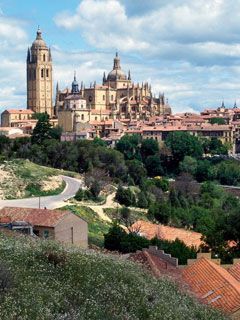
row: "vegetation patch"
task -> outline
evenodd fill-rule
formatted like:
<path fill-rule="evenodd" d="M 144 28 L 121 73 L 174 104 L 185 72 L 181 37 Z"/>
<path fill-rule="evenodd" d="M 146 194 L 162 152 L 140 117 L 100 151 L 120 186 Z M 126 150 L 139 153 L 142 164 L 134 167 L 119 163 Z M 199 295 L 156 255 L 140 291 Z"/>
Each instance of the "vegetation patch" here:
<path fill-rule="evenodd" d="M 65 184 L 60 177 L 60 175 L 65 175 L 72 176 L 75 174 L 73 173 L 56 169 L 48 167 L 41 166 L 30 161 L 21 159 L 17 159 L 12 161 L 4 161 L 0 166 L 1 177 L 0 180 L 0 198 L 4 199 L 12 199 L 28 197 L 33 196 L 38 196 L 55 195 L 60 193 L 65 189 Z"/>
<path fill-rule="evenodd" d="M 175 284 L 166 279 L 157 279 L 144 271 L 136 263 L 124 261 L 87 251 L 83 251 L 75 247 L 65 248 L 50 241 L 34 241 L 26 237 L 8 238 L 4 235 L 0 235 L 0 261 L 4 261 L 4 273 L 8 273 L 8 277 L 12 277 L 11 285 L 5 286 L 0 301 L 0 320 L 13 320 L 17 319 L 26 320 L 32 319 L 37 320 L 67 319 L 76 320 L 119 320 L 123 319 L 140 320 L 176 319 L 181 320 L 222 320 L 226 318 L 217 311 L 199 303 L 178 289 Z"/>

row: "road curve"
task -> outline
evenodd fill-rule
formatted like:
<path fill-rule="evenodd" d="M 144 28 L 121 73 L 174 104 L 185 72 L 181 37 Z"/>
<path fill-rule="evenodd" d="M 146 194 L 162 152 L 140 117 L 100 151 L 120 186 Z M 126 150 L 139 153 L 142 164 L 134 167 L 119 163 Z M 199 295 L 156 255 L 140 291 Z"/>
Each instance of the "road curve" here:
<path fill-rule="evenodd" d="M 63 206 L 67 204 L 63 201 L 69 199 L 73 197 L 81 186 L 82 186 L 82 181 L 74 178 L 72 178 L 65 176 L 61 176 L 61 177 L 66 184 L 66 186 L 64 190 L 61 194 L 53 196 L 37 197 L 28 198 L 11 200 L 0 200 L 0 208 L 7 207 L 16 207 L 37 208 L 41 207 L 39 208 L 55 209 Z"/>

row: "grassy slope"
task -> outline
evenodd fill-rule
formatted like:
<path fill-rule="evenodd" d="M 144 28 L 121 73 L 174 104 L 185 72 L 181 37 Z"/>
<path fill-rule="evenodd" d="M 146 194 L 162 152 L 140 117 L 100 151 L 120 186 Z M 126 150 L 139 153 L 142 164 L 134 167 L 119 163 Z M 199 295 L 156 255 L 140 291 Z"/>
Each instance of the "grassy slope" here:
<path fill-rule="evenodd" d="M 0 320 L 13 320 L 17 319 L 26 320 L 32 319 L 37 320 L 58 320 L 62 319 L 75 320 L 121 320 L 125 319 L 138 320 L 161 320 L 187 320 L 221 320 L 225 318 L 217 312 L 197 303 L 188 296 L 179 292 L 175 285 L 166 280 L 158 280 L 146 273 L 135 264 L 100 255 L 89 251 L 85 252 L 78 249 L 65 249 L 54 243 L 47 241 L 31 241 L 25 238 L 8 238 L 4 235 L 0 235 L 0 259 L 10 271 L 12 280 L 12 288 L 1 294 L 0 305 Z M 47 257 L 50 255 L 61 262 L 55 266 Z"/>
<path fill-rule="evenodd" d="M 51 195 L 58 194 L 62 192 L 65 186 L 64 184 L 58 188 L 47 192 L 43 191 L 39 188 L 39 184 L 41 181 L 48 180 L 52 176 L 56 176 L 62 174 L 72 176 L 76 174 L 72 172 L 62 171 L 57 169 L 41 166 L 31 162 L 27 160 L 17 159 L 17 160 L 5 162 L 3 170 L 9 173 L 11 177 L 6 180 L 0 184 L 0 188 L 5 189 L 5 197 L 9 199 L 14 198 L 18 198 L 32 196 L 38 196 Z"/>
<path fill-rule="evenodd" d="M 79 215 L 88 222 L 88 232 L 89 244 L 98 245 L 96 246 L 103 247 L 104 239 L 104 234 L 108 232 L 110 225 L 108 222 L 101 220 L 95 212 L 91 209 L 87 207 L 79 206 L 66 206 L 60 209 L 66 210 L 69 210 Z"/>

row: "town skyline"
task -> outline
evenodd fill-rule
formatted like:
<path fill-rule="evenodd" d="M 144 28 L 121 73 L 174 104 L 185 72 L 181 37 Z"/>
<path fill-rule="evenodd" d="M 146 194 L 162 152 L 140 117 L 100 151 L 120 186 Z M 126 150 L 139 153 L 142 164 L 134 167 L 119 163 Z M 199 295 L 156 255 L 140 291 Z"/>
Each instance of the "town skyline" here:
<path fill-rule="evenodd" d="M 70 1 L 58 4 L 54 1 L 49 4 L 44 0 L 41 4 L 31 1 L 27 1 L 20 6 L 15 0 L 0 2 L 0 41 L 2 45 L 2 77 L 0 85 L 0 112 L 7 108 L 26 108 L 26 51 L 34 39 L 36 30 L 39 24 L 44 38 L 52 50 L 54 77 L 54 86 L 59 82 L 60 87 L 70 86 L 75 69 L 79 83 L 83 81 L 87 86 L 92 82 L 101 83 L 103 72 L 111 71 L 112 59 L 117 49 L 121 58 L 122 68 L 126 73 L 130 69 L 134 83 L 146 81 L 152 84 L 153 93 L 164 92 L 169 98 L 169 102 L 174 112 L 189 111 L 200 111 L 207 107 L 218 107 L 224 99 L 226 106 L 232 107 L 235 101 L 239 104 L 238 92 L 240 88 L 237 80 L 240 70 L 238 66 L 239 59 L 238 55 L 237 14 L 233 14 L 230 25 L 220 38 L 224 22 L 222 18 L 226 12 L 234 8 L 239 1 L 213 1 L 207 5 L 202 1 L 191 5 L 189 1 L 172 1 L 170 5 L 165 5 L 160 1 L 150 1 L 144 7 L 143 2 L 134 5 L 134 1 L 130 4 L 126 1 L 108 0 L 98 1 L 94 0 Z M 169 26 L 169 22 L 164 18 L 166 14 L 173 21 L 172 32 L 164 30 Z M 155 30 L 151 32 L 151 17 Z M 200 28 L 192 28 L 198 22 Z M 132 31 L 127 31 L 126 26 L 130 26 Z M 205 23 L 200 23 L 202 18 L 206 19 Z M 91 26 L 91 18 L 96 22 Z M 155 24 L 159 17 L 161 22 Z M 107 17 L 104 21 L 103 14 Z M 157 35 L 160 30 L 162 35 Z"/>

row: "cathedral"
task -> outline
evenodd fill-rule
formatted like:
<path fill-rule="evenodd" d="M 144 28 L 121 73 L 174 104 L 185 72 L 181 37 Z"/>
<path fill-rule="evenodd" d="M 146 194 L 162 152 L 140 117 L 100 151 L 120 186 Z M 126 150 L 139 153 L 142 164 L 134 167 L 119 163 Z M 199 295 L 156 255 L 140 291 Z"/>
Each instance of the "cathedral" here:
<path fill-rule="evenodd" d="M 32 44 L 27 53 L 27 108 L 37 113 L 48 113 L 51 118 L 58 119 L 59 125 L 63 127 L 64 131 L 76 131 L 79 124 L 88 123 L 92 121 L 105 121 L 110 119 L 117 120 L 147 120 L 152 116 L 158 115 L 171 114 L 171 109 L 162 93 L 157 97 L 152 95 L 151 87 L 148 83 L 136 84 L 132 81 L 130 70 L 127 74 L 122 70 L 119 56 L 117 52 L 113 61 L 113 69 L 106 75 L 104 72 L 101 86 L 95 83 L 86 88 L 82 81 L 80 87 L 74 74 L 71 90 L 67 89 L 61 91 L 57 84 L 55 103 L 53 108 L 53 92 L 52 61 L 51 50 L 47 46 L 42 37 L 42 31 L 38 29 L 35 41 Z"/>

